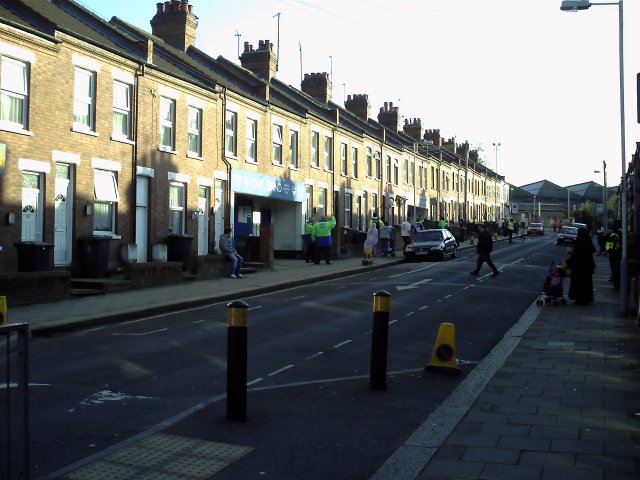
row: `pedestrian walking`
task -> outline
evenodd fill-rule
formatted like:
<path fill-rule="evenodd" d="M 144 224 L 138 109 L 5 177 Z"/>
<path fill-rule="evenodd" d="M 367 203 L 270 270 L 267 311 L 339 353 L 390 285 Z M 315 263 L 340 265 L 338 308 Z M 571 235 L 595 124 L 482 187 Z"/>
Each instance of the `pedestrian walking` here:
<path fill-rule="evenodd" d="M 232 264 L 229 277 L 232 278 L 243 278 L 244 276 L 240 272 L 243 262 L 243 257 L 232 247 L 231 234 L 232 229 L 230 227 L 226 227 L 223 234 L 219 238 L 219 246 L 221 253 L 231 260 Z"/>
<path fill-rule="evenodd" d="M 372 223 L 369 228 L 364 244 L 363 251 L 364 249 L 364 261 L 368 263 L 371 261 L 373 251 L 378 242 L 378 230 L 375 224 Z"/>
<path fill-rule="evenodd" d="M 381 222 L 381 228 L 380 226 L 379 236 L 381 244 L 381 256 L 385 257 L 386 255 L 391 253 L 390 250 L 391 236 L 393 232 L 391 227 L 383 222 Z"/>
<path fill-rule="evenodd" d="M 473 275 L 478 275 L 483 263 L 485 263 L 492 269 L 494 278 L 500 273 L 491 260 L 491 253 L 493 246 L 493 240 L 490 233 L 486 228 L 484 224 L 481 223 L 477 225 L 478 232 L 477 245 L 477 251 L 478 255 L 477 258 L 476 269 L 470 272 Z"/>
<path fill-rule="evenodd" d="M 586 305 L 594 301 L 592 276 L 595 270 L 595 263 L 593 256 L 596 250 L 589 235 L 587 230 L 579 227 L 574 248 L 568 263 L 571 273 L 570 280 L 571 278 L 568 297 L 573 300 L 578 305 Z"/>
<path fill-rule="evenodd" d="M 512 219 L 510 219 L 507 226 L 508 230 L 509 239 L 509 243 L 512 243 L 512 239 L 514 231 L 514 224 Z"/>
<path fill-rule="evenodd" d="M 304 237 L 306 245 L 306 253 L 305 257 L 306 263 L 315 262 L 315 243 L 313 235 L 314 226 L 313 219 L 309 218 L 305 223 L 304 230 Z"/>
<path fill-rule="evenodd" d="M 447 228 L 446 227 L 446 222 L 444 216 L 441 216 L 441 217 L 438 223 L 438 228 L 443 229 Z"/>
<path fill-rule="evenodd" d="M 411 229 L 412 231 L 411 225 L 407 217 L 403 223 L 402 222 L 401 229 L 401 234 L 403 241 L 403 252 L 404 252 L 408 244 L 411 243 Z"/>
<path fill-rule="evenodd" d="M 328 219 L 323 215 L 320 220 L 314 224 L 313 236 L 315 243 L 316 254 L 314 263 L 318 265 L 323 258 L 327 265 L 331 264 L 330 255 L 330 251 L 332 244 L 331 232 L 336 224 L 336 220 L 334 216 L 332 216 Z"/>

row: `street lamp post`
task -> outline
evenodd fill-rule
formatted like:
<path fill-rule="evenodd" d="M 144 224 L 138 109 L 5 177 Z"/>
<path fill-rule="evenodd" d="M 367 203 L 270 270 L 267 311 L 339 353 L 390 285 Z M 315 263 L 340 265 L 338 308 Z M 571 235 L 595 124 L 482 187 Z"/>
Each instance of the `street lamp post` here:
<path fill-rule="evenodd" d="M 608 222 L 607 199 L 607 186 L 606 165 L 606 161 L 603 161 L 603 171 L 602 169 L 603 177 L 603 186 L 604 184 L 603 191 L 603 227 L 606 234 L 608 227 Z M 594 173 L 600 173 L 600 170 L 594 170 Z"/>
<path fill-rule="evenodd" d="M 621 240 L 622 249 L 620 263 L 620 289 L 619 310 L 620 314 L 627 315 L 628 288 L 627 239 L 627 192 L 626 169 L 625 136 L 624 82 L 623 15 L 623 0 L 616 2 L 591 2 L 588 0 L 563 0 L 561 4 L 561 10 L 566 11 L 572 11 L 585 10 L 589 8 L 593 5 L 617 5 L 619 10 L 619 75 L 620 121 L 621 163 L 621 221 L 622 225 Z"/>
<path fill-rule="evenodd" d="M 499 214 L 500 219 L 499 217 L 498 221 L 503 218 L 502 208 L 502 204 L 499 198 L 497 184 L 498 186 L 498 178 L 497 180 L 498 172 L 498 149 L 501 145 L 501 143 L 493 143 L 495 150 L 495 193 L 497 201 L 499 204 L 497 213 Z"/>

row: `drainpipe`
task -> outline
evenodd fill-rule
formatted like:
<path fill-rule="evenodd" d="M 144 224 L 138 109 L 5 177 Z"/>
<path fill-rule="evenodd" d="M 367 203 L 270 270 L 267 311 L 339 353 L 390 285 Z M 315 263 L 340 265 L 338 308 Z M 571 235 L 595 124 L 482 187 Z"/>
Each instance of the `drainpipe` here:
<path fill-rule="evenodd" d="M 227 94 L 226 96 L 227 89 L 223 85 L 220 93 L 222 101 L 222 110 L 221 133 L 222 134 L 221 157 L 226 166 L 228 183 L 225 191 L 224 202 L 225 228 L 231 225 L 230 213 L 231 191 L 231 183 L 232 167 L 230 163 L 226 158 L 225 151 L 225 137 L 226 133 L 225 128 L 226 116 Z"/>
<path fill-rule="evenodd" d="M 135 73 L 134 100 L 135 109 L 131 121 L 131 129 L 132 127 L 131 137 L 134 142 L 132 152 L 132 164 L 133 200 L 132 204 L 135 209 L 137 192 L 137 173 L 138 143 L 138 129 L 139 107 L 139 90 L 140 78 L 145 76 L 145 64 L 141 63 Z M 134 211 L 133 220 L 131 223 L 132 229 L 131 236 L 135 241 L 136 229 L 136 216 Z"/>

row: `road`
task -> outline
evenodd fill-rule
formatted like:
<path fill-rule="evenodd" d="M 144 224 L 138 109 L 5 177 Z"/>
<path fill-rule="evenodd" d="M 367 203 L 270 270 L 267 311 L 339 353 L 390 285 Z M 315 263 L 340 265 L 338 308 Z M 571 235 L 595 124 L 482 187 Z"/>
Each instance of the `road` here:
<path fill-rule="evenodd" d="M 341 478 L 369 478 L 450 393 L 468 373 L 489 352 L 538 296 L 551 261 L 560 262 L 565 248 L 555 246 L 551 235 L 497 244 L 492 257 L 503 274 L 493 279 L 486 264 L 478 277 L 469 276 L 476 258 L 472 250 L 444 262 L 405 263 L 378 270 L 245 299 L 248 305 L 248 422 L 233 422 L 225 417 L 227 317 L 226 303 L 110 325 L 54 337 L 33 338 L 31 348 L 31 422 L 33 478 L 38 478 L 160 425 L 166 432 L 250 447 L 252 452 L 215 475 L 216 479 L 258 478 L 297 479 L 336 478 L 335 471 L 346 472 Z M 373 293 L 380 291 L 391 293 L 388 353 L 388 390 L 380 391 L 369 389 Z M 458 377 L 425 372 L 441 322 L 456 324 L 457 361 L 463 373 Z"/>

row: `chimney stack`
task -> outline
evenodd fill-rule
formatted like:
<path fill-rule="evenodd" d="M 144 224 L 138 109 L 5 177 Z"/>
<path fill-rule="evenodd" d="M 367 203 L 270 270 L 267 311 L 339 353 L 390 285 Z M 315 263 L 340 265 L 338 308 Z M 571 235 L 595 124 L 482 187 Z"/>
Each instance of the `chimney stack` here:
<path fill-rule="evenodd" d="M 366 122 L 371 116 L 371 105 L 368 98 L 368 94 L 354 94 L 353 96 L 349 95 L 345 103 L 345 109 L 358 117 Z"/>
<path fill-rule="evenodd" d="M 277 68 L 277 58 L 273 51 L 273 44 L 268 40 L 260 40 L 257 51 L 249 42 L 244 42 L 244 50 L 240 58 L 242 67 L 265 79 L 269 82 L 275 77 Z"/>
<path fill-rule="evenodd" d="M 432 141 L 434 146 L 441 148 L 442 146 L 442 138 L 440 134 L 440 130 L 438 129 L 434 129 L 432 130 L 426 130 L 424 134 L 424 139 L 428 141 Z"/>
<path fill-rule="evenodd" d="M 405 119 L 403 129 L 404 133 L 411 137 L 415 142 L 420 142 L 422 138 L 422 132 L 421 119 L 415 118 L 411 120 Z"/>
<path fill-rule="evenodd" d="M 150 22 L 152 29 L 152 34 L 162 39 L 176 48 L 185 51 L 191 46 L 195 44 L 196 36 L 197 18 L 192 12 L 192 7 L 189 3 L 189 0 L 172 0 L 156 4 L 157 9 L 156 13 Z"/>
<path fill-rule="evenodd" d="M 384 102 L 384 107 L 380 107 L 380 111 L 378 114 L 378 122 L 385 127 L 390 130 L 397 133 L 400 129 L 400 120 L 399 109 L 398 107 L 394 107 L 392 102 Z"/>
<path fill-rule="evenodd" d="M 332 85 L 328 73 L 324 72 L 322 73 L 317 73 L 305 74 L 301 84 L 302 91 L 314 98 L 321 103 L 328 104 L 332 96 Z"/>

